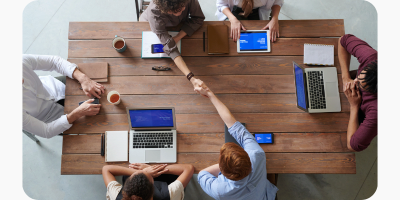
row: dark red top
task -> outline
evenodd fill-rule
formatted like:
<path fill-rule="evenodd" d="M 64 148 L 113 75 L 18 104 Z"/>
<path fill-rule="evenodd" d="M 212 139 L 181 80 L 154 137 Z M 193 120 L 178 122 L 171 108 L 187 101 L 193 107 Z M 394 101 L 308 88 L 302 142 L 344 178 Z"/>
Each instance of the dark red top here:
<path fill-rule="evenodd" d="M 356 151 L 361 151 L 367 148 L 370 144 L 377 134 L 377 94 L 373 94 L 362 89 L 360 89 L 360 93 L 362 97 L 362 100 L 360 108 L 359 119 L 360 125 L 359 127 L 352 137 L 350 143 L 351 147 Z M 342 38 L 340 42 L 343 47 L 351 54 L 357 58 L 360 64 L 357 73 L 357 77 L 361 72 L 367 65 L 373 61 L 377 60 L 377 51 L 375 50 L 364 41 L 350 34 L 345 34 Z"/>

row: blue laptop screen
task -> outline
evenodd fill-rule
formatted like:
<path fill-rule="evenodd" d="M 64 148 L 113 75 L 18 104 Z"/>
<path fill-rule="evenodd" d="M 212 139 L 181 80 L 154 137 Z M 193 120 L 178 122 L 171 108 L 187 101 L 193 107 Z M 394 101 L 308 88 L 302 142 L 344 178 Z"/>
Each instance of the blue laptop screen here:
<path fill-rule="evenodd" d="M 265 32 L 247 32 L 243 33 L 240 33 L 240 50 L 243 51 L 251 51 L 264 50 L 268 50 L 268 42 L 267 33 Z"/>
<path fill-rule="evenodd" d="M 300 67 L 295 64 L 294 63 L 295 78 L 296 86 L 297 102 L 298 106 L 303 107 L 301 108 L 307 109 L 306 104 L 306 97 L 304 79 L 304 75 L 303 71 Z"/>
<path fill-rule="evenodd" d="M 157 110 L 129 110 L 129 114 L 132 128 L 153 127 L 172 127 L 174 126 L 173 117 L 173 113 L 172 109 L 161 109 Z"/>

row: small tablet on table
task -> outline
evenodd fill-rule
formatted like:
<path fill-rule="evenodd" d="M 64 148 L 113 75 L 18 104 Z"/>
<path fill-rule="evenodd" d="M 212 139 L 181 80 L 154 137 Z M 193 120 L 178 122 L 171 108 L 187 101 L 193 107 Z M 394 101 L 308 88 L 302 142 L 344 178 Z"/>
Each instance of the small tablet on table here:
<path fill-rule="evenodd" d="M 240 53 L 255 53 L 266 52 L 270 52 L 270 47 L 269 30 L 248 30 L 246 31 L 241 31 L 239 40 L 237 43 L 237 52 Z"/>

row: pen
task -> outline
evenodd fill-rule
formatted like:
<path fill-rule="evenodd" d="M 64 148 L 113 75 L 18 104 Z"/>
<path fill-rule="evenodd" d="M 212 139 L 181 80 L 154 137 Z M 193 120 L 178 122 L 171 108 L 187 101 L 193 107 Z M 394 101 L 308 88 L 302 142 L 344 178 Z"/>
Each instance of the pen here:
<path fill-rule="evenodd" d="M 102 133 L 101 136 L 101 156 L 104 156 L 104 137 Z"/>
<path fill-rule="evenodd" d="M 205 32 L 203 32 L 203 52 L 205 52 Z"/>

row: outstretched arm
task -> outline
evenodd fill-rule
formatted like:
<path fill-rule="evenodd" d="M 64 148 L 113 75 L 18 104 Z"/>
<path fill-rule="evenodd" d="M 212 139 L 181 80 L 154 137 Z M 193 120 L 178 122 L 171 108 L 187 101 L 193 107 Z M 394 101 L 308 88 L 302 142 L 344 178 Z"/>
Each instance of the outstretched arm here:
<path fill-rule="evenodd" d="M 217 110 L 220 116 L 228 128 L 232 127 L 236 121 L 236 120 L 229 110 L 215 95 L 203 82 L 204 87 L 196 87 L 195 90 L 198 93 L 209 98 Z"/>

